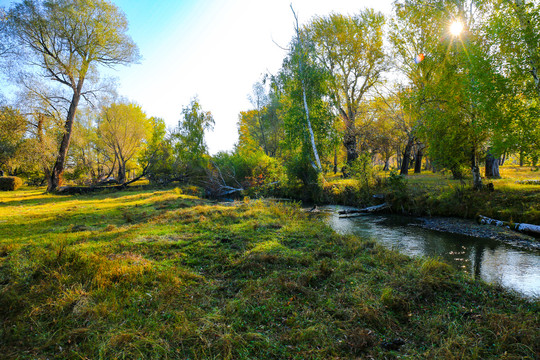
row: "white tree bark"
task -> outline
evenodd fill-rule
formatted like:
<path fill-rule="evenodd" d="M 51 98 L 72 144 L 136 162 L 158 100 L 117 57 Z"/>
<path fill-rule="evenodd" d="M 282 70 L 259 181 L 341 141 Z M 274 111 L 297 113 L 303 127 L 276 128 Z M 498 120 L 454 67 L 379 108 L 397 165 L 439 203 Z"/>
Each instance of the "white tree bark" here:
<path fill-rule="evenodd" d="M 291 4 L 291 9 L 293 13 L 295 20 L 295 27 L 297 38 L 297 44 L 301 46 L 302 55 L 300 58 L 300 72 L 301 82 L 303 94 L 303 101 L 306 115 L 307 125 L 310 136 L 311 143 L 315 160 L 317 167 L 317 171 L 322 172 L 322 168 L 320 160 L 316 146 L 314 135 L 311 124 L 309 114 L 309 108 L 307 102 L 303 69 L 303 45 L 300 36 L 298 21 L 298 18 Z"/>

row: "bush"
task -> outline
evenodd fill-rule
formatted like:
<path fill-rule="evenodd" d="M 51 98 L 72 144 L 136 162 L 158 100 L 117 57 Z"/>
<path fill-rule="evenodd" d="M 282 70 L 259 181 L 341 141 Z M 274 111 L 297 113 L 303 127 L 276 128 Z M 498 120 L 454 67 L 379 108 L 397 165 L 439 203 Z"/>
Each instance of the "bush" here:
<path fill-rule="evenodd" d="M 364 203 L 361 194 L 361 186 L 358 180 L 354 179 L 344 179 L 346 180 L 332 181 L 323 183 L 322 186 L 321 196 L 319 201 L 323 203 L 340 204 L 344 205 L 359 206 Z"/>
<path fill-rule="evenodd" d="M 22 179 L 18 177 L 11 176 L 7 176 L 5 177 L 0 177 L 0 191 L 14 191 L 21 187 L 23 183 Z"/>
<path fill-rule="evenodd" d="M 267 196 L 274 195 L 284 181 L 285 175 L 284 169 L 280 162 L 276 159 L 266 155 L 261 151 L 257 151 L 250 153 L 235 153 L 231 154 L 224 152 L 215 155 L 212 160 L 215 167 L 220 170 L 220 175 L 227 185 L 234 187 L 242 187 L 248 191 L 248 195 L 257 197 L 261 195 Z"/>

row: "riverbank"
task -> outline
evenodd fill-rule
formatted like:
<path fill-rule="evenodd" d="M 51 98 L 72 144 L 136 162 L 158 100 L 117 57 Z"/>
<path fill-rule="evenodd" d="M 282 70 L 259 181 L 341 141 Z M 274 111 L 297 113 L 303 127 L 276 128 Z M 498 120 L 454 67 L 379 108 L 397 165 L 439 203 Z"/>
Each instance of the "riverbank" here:
<path fill-rule="evenodd" d="M 498 227 L 490 225 L 482 225 L 470 219 L 451 218 L 435 217 L 429 218 L 421 217 L 419 226 L 423 228 L 448 233 L 464 235 L 479 238 L 484 238 L 497 240 L 516 247 L 533 250 L 540 250 L 540 243 L 537 238 L 502 227 Z"/>
<path fill-rule="evenodd" d="M 342 179 L 337 176 L 327 178 L 311 201 L 320 204 L 334 204 L 352 206 L 360 208 L 385 202 L 389 204 L 391 213 L 426 218 L 452 218 L 470 220 L 462 223 L 466 229 L 474 230 L 460 230 L 457 222 L 453 225 L 440 219 L 441 226 L 434 225 L 433 220 L 427 221 L 425 226 L 450 232 L 469 233 L 473 236 L 488 231 L 474 225 L 474 220 L 480 215 L 504 221 L 540 225 L 540 185 L 532 180 L 539 177 L 539 173 L 528 168 L 518 167 L 502 167 L 501 172 L 502 178 L 490 180 L 491 186 L 479 191 L 471 189 L 470 179 L 454 180 L 449 175 L 427 172 L 420 174 L 411 174 L 407 176 L 399 176 L 394 173 L 380 172 L 377 179 L 367 189 L 358 179 Z M 480 237 L 494 237 L 505 241 L 518 240 L 535 241 L 531 238 L 520 238 L 504 231 L 494 230 Z"/>
<path fill-rule="evenodd" d="M 232 359 L 273 358 L 287 359 L 414 358 L 453 359 L 491 358 L 534 359 L 540 351 L 540 302 L 523 299 L 498 287 L 479 282 L 443 263 L 432 259 L 412 259 L 360 237 L 339 235 L 313 215 L 304 212 L 296 205 L 259 201 L 239 201 L 227 206 L 184 194 L 183 190 L 132 190 L 107 194 L 69 196 L 45 195 L 39 190 L 27 189 L 0 195 L 0 241 L 0 352 L 8 358 L 28 359 L 43 358 L 213 358 Z"/>

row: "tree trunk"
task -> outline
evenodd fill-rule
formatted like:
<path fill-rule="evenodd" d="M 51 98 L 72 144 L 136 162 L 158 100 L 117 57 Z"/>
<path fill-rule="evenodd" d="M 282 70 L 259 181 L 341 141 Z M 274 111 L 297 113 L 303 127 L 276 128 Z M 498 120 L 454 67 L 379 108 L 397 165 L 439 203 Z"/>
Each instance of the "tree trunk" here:
<path fill-rule="evenodd" d="M 531 224 L 510 222 L 502 221 L 494 219 L 480 215 L 478 215 L 477 221 L 481 224 L 489 225 L 493 225 L 501 227 L 505 227 L 512 230 L 528 233 L 536 235 L 540 235 L 540 226 Z"/>
<path fill-rule="evenodd" d="M 125 183 L 126 179 L 126 166 L 124 162 L 123 161 L 119 161 L 118 168 L 118 176 L 117 181 L 120 185 L 121 184 Z"/>
<path fill-rule="evenodd" d="M 523 150 L 520 150 L 519 155 L 519 166 L 522 167 L 524 166 L 524 155 Z"/>
<path fill-rule="evenodd" d="M 485 174 L 486 178 L 494 179 L 498 179 L 500 178 L 499 167 L 499 159 L 495 158 L 492 153 L 488 150 L 488 152 L 486 155 Z"/>
<path fill-rule="evenodd" d="M 415 164 L 414 173 L 420 174 L 421 172 L 422 163 L 423 153 L 423 146 L 419 144 L 416 155 Z"/>
<path fill-rule="evenodd" d="M 62 179 L 61 178 L 63 173 L 71 138 L 73 125 L 77 107 L 80 99 L 80 90 L 74 92 L 67 116 L 64 128 L 64 133 L 61 141 L 58 155 L 54 166 L 49 177 L 47 191 L 52 192 L 57 190 L 61 184 Z M 82 82 L 79 86 L 82 87 Z"/>
<path fill-rule="evenodd" d="M 401 166 L 400 175 L 408 175 L 408 171 L 410 162 L 411 154 L 411 150 L 414 142 L 414 138 L 413 136 L 409 136 L 405 149 L 403 153 L 403 157 Z"/>
<path fill-rule="evenodd" d="M 478 190 L 482 189 L 482 181 L 479 167 L 477 163 L 476 156 L 476 152 L 477 151 L 473 150 L 471 156 L 471 167 L 473 182 L 473 188 L 474 190 Z"/>
<path fill-rule="evenodd" d="M 347 165 L 351 165 L 352 162 L 358 158 L 357 145 L 357 140 L 356 135 L 354 129 L 351 129 L 348 125 L 347 128 L 344 138 L 344 146 L 346 150 L 347 154 Z"/>
<path fill-rule="evenodd" d="M 338 170 L 338 153 L 337 149 L 335 149 L 334 154 L 334 165 L 333 170 L 334 174 L 336 174 Z"/>
<path fill-rule="evenodd" d="M 319 172 L 322 172 L 322 168 L 318 153 L 316 146 L 314 135 L 311 124 L 309 116 L 309 110 L 307 102 L 306 95 L 305 87 L 303 79 L 302 78 L 303 99 L 305 110 L 307 123 L 313 152 L 316 162 L 317 167 Z"/>
<path fill-rule="evenodd" d="M 390 158 L 389 157 L 385 157 L 384 162 L 383 172 L 384 171 L 388 171 L 389 169 L 389 162 Z"/>
<path fill-rule="evenodd" d="M 304 48 L 303 43 L 300 38 L 300 32 L 298 22 L 298 18 L 291 4 L 290 6 L 294 16 L 296 24 L 295 29 L 297 37 L 297 43 L 301 46 L 300 51 L 302 52 L 299 63 L 301 82 L 303 94 L 303 100 L 305 111 L 308 128 L 309 133 L 313 152 L 319 172 L 322 172 L 322 168 L 318 153 L 316 146 L 314 135 L 310 121 L 309 110 L 307 102 L 305 84 L 304 77 L 303 64 Z"/>
<path fill-rule="evenodd" d="M 504 152 L 499 159 L 499 166 L 503 166 L 505 162 L 507 154 L 508 153 Z"/>
<path fill-rule="evenodd" d="M 260 109 L 259 101 L 257 99 L 257 114 L 259 126 L 260 128 L 263 145 L 263 149 L 266 155 L 268 156 L 268 152 L 266 139 L 264 131 Z"/>

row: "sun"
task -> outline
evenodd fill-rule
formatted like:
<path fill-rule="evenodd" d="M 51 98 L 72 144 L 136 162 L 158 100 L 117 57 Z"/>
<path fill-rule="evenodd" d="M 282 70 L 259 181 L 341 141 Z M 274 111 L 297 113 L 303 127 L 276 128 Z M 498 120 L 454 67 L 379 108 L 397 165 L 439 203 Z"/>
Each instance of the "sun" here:
<path fill-rule="evenodd" d="M 460 21 L 454 20 L 450 25 L 450 33 L 455 36 L 459 36 L 462 32 L 464 28 L 464 26 Z"/>

